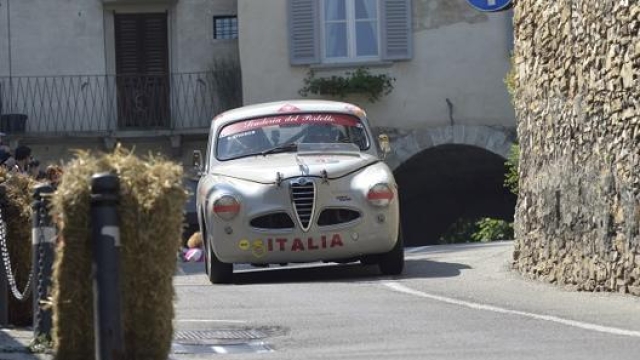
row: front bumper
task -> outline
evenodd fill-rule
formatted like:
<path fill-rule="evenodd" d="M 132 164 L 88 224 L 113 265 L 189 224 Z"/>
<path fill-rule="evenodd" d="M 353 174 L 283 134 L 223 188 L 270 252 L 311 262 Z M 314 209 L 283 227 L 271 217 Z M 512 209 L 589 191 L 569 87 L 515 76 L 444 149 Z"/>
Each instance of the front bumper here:
<path fill-rule="evenodd" d="M 329 261 L 383 253 L 392 249 L 397 240 L 399 228 L 399 206 L 397 190 L 390 171 L 382 165 L 374 165 L 345 177 L 334 179 L 310 176 L 286 179 L 277 184 L 263 184 L 233 179 L 219 179 L 203 203 L 207 236 L 215 254 L 223 263 L 275 263 Z M 222 194 L 234 194 L 241 204 L 239 212 L 233 220 L 226 221 L 214 215 L 212 202 Z M 394 197 L 388 206 L 378 207 L 371 204 L 366 198 L 367 191 L 376 183 L 387 183 L 393 186 Z M 286 213 L 293 221 L 294 225 L 285 229 L 259 228 L 252 226 L 251 220 L 272 213 Z M 320 221 L 321 213 L 327 209 L 347 209 L 359 213 L 359 218 L 347 222 L 332 222 Z M 313 183 L 312 214 L 301 210 L 301 201 L 308 204 L 308 188 Z M 304 194 L 299 196 L 300 185 L 304 187 Z M 299 214 L 305 212 L 304 220 Z"/>
<path fill-rule="evenodd" d="M 387 252 L 392 249 L 397 240 L 399 228 L 399 208 L 397 198 L 388 206 L 383 208 L 372 206 L 363 196 L 359 197 L 350 192 L 340 191 L 341 187 L 319 185 L 314 214 L 311 219 L 308 230 L 304 231 L 293 208 L 288 192 L 283 189 L 268 189 L 262 193 L 258 193 L 253 207 L 251 202 L 245 201 L 240 214 L 233 221 L 225 221 L 213 215 L 209 216 L 207 229 L 210 242 L 215 254 L 221 261 L 229 263 L 274 263 L 331 261 Z M 296 226 L 286 229 L 261 229 L 250 226 L 250 220 L 262 214 L 273 212 L 286 212 L 293 220 Z M 323 226 L 317 225 L 322 210 L 330 208 L 348 208 L 360 213 L 360 218 L 346 223 Z"/>
<path fill-rule="evenodd" d="M 293 231 L 264 233 L 247 229 L 235 229 L 228 225 L 216 228 L 223 231 L 215 231 L 212 238 L 211 244 L 216 255 L 222 262 L 231 263 L 280 263 L 326 261 L 331 261 L 387 252 L 392 249 L 397 240 L 398 224 L 392 217 L 386 216 L 386 221 L 380 223 L 376 218 L 380 213 L 366 216 L 353 224 L 334 229 L 313 227 L 307 233 L 297 229 Z M 226 234 L 225 229 L 232 230 L 231 234 Z"/>

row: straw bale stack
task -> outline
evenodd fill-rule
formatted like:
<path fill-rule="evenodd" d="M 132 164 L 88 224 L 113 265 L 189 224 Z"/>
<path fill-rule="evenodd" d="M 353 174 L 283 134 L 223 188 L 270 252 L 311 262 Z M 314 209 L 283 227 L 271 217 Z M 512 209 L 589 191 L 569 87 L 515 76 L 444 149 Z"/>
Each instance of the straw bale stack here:
<path fill-rule="evenodd" d="M 23 291 L 27 283 L 32 266 L 31 254 L 32 250 L 31 239 L 32 214 L 31 205 L 34 182 L 30 177 L 15 173 L 8 173 L 5 168 L 0 167 L 0 186 L 4 187 L 6 199 L 0 199 L 3 219 L 6 225 L 7 248 L 9 252 L 12 269 L 16 282 L 19 291 Z M 9 323 L 18 326 L 31 325 L 33 316 L 32 301 L 32 294 L 22 301 L 15 299 L 13 295 L 9 295 Z M 1 261 L 0 266 L 4 266 Z"/>
<path fill-rule="evenodd" d="M 179 165 L 157 158 L 140 159 L 130 152 L 117 147 L 114 153 L 95 155 L 81 151 L 66 168 L 64 177 L 53 199 L 53 210 L 62 220 L 60 234 L 61 242 L 54 267 L 53 315 L 54 319 L 53 338 L 57 360 L 90 359 L 94 357 L 93 307 L 91 269 L 90 187 L 91 175 L 102 172 L 113 172 L 120 176 L 120 203 L 118 207 L 120 222 L 121 258 L 122 312 L 126 359 L 167 359 L 171 348 L 174 293 L 172 278 L 176 269 L 176 254 L 180 247 L 183 222 L 183 209 L 188 195 L 182 184 L 182 169 Z"/>

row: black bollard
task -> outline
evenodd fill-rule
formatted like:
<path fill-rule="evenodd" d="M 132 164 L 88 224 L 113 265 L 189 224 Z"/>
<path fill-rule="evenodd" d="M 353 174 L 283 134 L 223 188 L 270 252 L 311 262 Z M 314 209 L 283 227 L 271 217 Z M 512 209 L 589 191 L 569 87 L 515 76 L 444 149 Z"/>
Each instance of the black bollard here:
<path fill-rule="evenodd" d="M 48 184 L 38 184 L 34 190 L 32 207 L 33 211 L 32 238 L 32 266 L 35 285 L 33 293 L 33 321 L 34 339 L 43 336 L 50 339 L 51 335 L 52 321 L 52 317 L 50 307 L 45 306 L 50 291 L 51 285 L 52 269 L 56 236 L 56 230 L 54 226 L 49 212 L 50 206 L 50 197 L 53 193 L 53 188 Z"/>
<path fill-rule="evenodd" d="M 0 250 L 0 327 L 4 327 L 8 325 L 8 314 L 9 292 L 8 282 L 7 278 L 8 274 L 6 274 L 4 259 L 1 257 L 5 255 L 3 253 L 2 255 Z M 0 226 L 5 226 L 5 228 L 1 229 L 0 228 L 0 236 L 6 236 L 6 223 L 4 219 L 4 210 L 6 195 L 5 187 L 0 185 Z M 2 233 L 1 230 L 5 230 Z"/>
<path fill-rule="evenodd" d="M 4 327 L 8 326 L 8 307 L 9 299 L 8 284 L 6 278 L 7 275 L 4 269 L 4 264 L 0 263 L 0 327 Z M 0 257 L 0 262 L 3 261 Z"/>
<path fill-rule="evenodd" d="M 119 179 L 115 174 L 109 173 L 93 174 L 91 185 L 91 215 L 93 258 L 92 266 L 93 286 L 94 324 L 96 360 L 124 359 L 124 341 L 122 328 L 120 272 L 120 234 L 117 207 L 119 199 Z"/>

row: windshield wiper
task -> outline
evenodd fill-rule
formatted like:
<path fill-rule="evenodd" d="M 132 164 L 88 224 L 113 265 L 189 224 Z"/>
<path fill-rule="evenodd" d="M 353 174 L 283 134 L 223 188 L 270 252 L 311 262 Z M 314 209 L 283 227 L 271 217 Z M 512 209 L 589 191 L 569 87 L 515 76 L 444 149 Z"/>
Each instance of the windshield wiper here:
<path fill-rule="evenodd" d="M 270 149 L 265 150 L 261 152 L 261 155 L 265 156 L 265 155 L 283 152 L 293 151 L 297 150 L 298 146 L 298 144 L 294 142 L 290 142 L 292 143 L 288 143 L 280 145 L 279 145 Z"/>

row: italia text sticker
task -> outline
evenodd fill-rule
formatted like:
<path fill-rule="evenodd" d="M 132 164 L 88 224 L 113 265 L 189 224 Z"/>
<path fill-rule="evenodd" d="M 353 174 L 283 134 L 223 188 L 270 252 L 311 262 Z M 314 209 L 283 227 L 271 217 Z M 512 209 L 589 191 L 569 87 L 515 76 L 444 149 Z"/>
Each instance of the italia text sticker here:
<path fill-rule="evenodd" d="M 238 244 L 239 248 L 244 251 L 251 251 L 254 256 L 260 258 L 270 252 L 282 252 L 287 251 L 294 252 L 317 251 L 317 250 L 343 247 L 344 243 L 340 234 L 334 234 L 332 235 L 323 235 L 319 237 L 293 238 L 279 237 L 263 239 L 257 239 L 252 242 L 246 239 L 240 240 Z"/>

